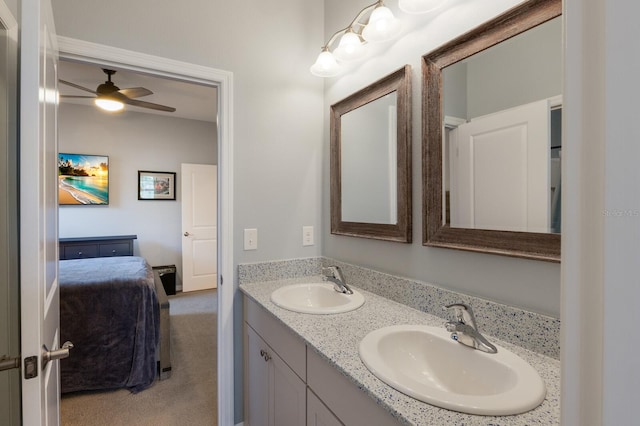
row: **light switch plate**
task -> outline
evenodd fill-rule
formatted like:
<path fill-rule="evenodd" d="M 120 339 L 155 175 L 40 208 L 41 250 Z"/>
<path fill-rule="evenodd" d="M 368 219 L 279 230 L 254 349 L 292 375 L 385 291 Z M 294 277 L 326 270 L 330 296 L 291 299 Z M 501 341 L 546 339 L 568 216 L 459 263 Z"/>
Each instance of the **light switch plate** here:
<path fill-rule="evenodd" d="M 302 242 L 303 246 L 310 246 L 314 245 L 314 235 L 313 226 L 303 226 L 302 231 L 303 236 L 303 240 Z"/>
<path fill-rule="evenodd" d="M 244 251 L 251 250 L 257 250 L 258 246 L 258 233 L 256 227 L 251 229 L 244 229 Z"/>

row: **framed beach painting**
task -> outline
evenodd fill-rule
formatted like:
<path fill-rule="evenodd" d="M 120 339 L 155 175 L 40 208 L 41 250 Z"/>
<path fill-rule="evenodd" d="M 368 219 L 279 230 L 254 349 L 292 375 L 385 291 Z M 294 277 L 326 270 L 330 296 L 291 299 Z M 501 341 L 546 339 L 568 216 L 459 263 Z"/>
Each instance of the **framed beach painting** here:
<path fill-rule="evenodd" d="M 58 158 L 59 191 L 58 193 L 59 205 L 109 205 L 109 160 L 108 156 L 87 154 L 59 153 Z"/>
<path fill-rule="evenodd" d="M 176 172 L 143 171 L 138 171 L 138 200 L 176 200 Z"/>

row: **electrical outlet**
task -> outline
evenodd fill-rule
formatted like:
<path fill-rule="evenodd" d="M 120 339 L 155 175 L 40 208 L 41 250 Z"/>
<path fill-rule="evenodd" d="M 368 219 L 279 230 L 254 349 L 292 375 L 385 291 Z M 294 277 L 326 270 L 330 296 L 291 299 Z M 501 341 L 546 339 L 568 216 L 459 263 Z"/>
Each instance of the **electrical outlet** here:
<path fill-rule="evenodd" d="M 302 242 L 303 246 L 310 246 L 314 245 L 314 235 L 313 226 L 303 226 L 302 231 L 303 237 Z"/>
<path fill-rule="evenodd" d="M 257 250 L 258 246 L 258 233 L 257 229 L 254 228 L 250 229 L 244 229 L 244 251 L 251 250 Z"/>

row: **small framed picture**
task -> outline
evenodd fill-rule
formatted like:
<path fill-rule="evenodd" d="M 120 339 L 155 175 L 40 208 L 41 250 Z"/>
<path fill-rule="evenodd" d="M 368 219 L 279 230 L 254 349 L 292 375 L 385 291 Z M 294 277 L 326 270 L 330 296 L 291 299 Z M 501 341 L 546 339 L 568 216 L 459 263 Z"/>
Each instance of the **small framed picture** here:
<path fill-rule="evenodd" d="M 176 172 L 145 171 L 138 171 L 138 200 L 176 200 Z"/>

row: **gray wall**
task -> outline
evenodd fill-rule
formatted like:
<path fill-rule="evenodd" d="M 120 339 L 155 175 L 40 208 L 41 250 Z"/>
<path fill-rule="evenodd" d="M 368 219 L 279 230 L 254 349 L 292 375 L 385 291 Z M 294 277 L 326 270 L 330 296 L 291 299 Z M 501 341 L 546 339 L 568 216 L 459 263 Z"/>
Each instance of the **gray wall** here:
<path fill-rule="evenodd" d="M 323 234 L 323 255 L 394 274 L 421 280 L 446 288 L 552 316 L 558 318 L 560 313 L 560 268 L 558 264 L 422 246 L 421 171 L 421 56 L 459 35 L 488 20 L 520 2 L 503 0 L 493 2 L 474 2 L 450 1 L 446 11 L 424 15 L 404 16 L 404 34 L 396 41 L 382 45 L 368 45 L 374 55 L 351 67 L 351 71 L 340 77 L 327 80 L 325 88 L 325 108 L 367 85 L 407 64 L 412 65 L 413 93 L 413 244 L 405 244 Z M 325 0 L 325 30 L 327 35 L 348 24 L 361 8 L 369 4 L 366 0 L 351 1 Z M 324 227 L 329 230 L 329 167 L 328 130 L 325 130 L 323 197 Z M 329 129 L 327 117 L 325 113 L 325 129 Z M 396 4 L 388 4 L 393 10 Z"/>
<path fill-rule="evenodd" d="M 59 108 L 59 153 L 70 153 L 106 155 L 110 158 L 109 206 L 60 206 L 59 211 L 59 237 L 72 237 L 137 234 L 138 238 L 134 243 L 134 254 L 144 256 L 152 266 L 174 264 L 178 267 L 178 277 L 182 277 L 181 189 L 180 163 L 216 164 L 216 127 L 213 123 L 128 111 L 121 114 L 107 114 L 92 106 L 62 103 Z M 137 170 L 176 172 L 176 201 L 141 201 L 137 199 Z"/>

